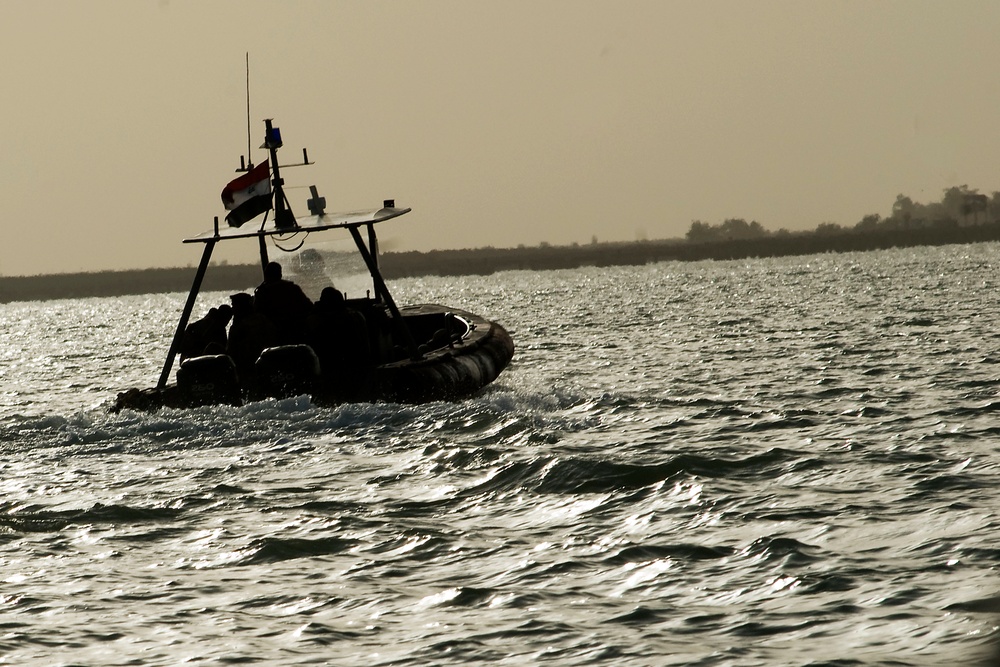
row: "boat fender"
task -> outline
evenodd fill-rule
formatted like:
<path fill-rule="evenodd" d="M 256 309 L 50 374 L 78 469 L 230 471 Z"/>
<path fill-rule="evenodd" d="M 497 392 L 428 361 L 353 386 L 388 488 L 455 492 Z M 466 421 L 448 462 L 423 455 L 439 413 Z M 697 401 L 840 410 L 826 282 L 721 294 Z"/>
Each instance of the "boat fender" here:
<path fill-rule="evenodd" d="M 239 382 L 235 364 L 230 356 L 223 354 L 216 354 L 189 358 L 180 363 L 177 373 L 177 384 L 187 402 L 193 405 L 205 405 L 219 403 L 230 403 L 237 404 L 241 402 Z"/>
<path fill-rule="evenodd" d="M 275 397 L 288 397 L 312 392 L 316 388 L 321 376 L 321 369 L 318 357 L 310 346 L 303 344 L 296 344 L 267 348 L 260 355 L 255 365 L 257 378 L 266 394 Z"/>

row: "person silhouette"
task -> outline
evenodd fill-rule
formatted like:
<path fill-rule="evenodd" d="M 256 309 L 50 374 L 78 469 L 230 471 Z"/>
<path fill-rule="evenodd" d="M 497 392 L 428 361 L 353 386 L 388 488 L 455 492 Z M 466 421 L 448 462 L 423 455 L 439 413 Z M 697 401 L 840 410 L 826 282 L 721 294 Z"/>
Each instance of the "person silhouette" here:
<path fill-rule="evenodd" d="M 357 378 L 371 362 L 371 353 L 366 320 L 362 314 L 348 305 L 342 293 L 332 287 L 325 287 L 321 293 L 320 299 L 314 305 L 309 328 L 309 343 L 317 353 L 324 375 L 328 380 L 337 379 L 336 384 L 348 384 Z"/>
<path fill-rule="evenodd" d="M 270 320 L 254 310 L 252 294 L 244 293 L 237 293 L 230 296 L 233 314 L 233 320 L 230 328 L 226 352 L 233 359 L 241 385 L 246 389 L 255 382 L 255 363 L 263 350 L 277 344 L 277 336 L 275 328 Z"/>
<path fill-rule="evenodd" d="M 283 278 L 281 265 L 275 262 L 269 262 L 264 269 L 264 281 L 254 290 L 253 301 L 254 310 L 269 320 L 275 326 L 278 344 L 287 344 L 304 342 L 306 335 L 306 321 L 312 309 L 312 302 L 297 284 Z"/>
<path fill-rule="evenodd" d="M 189 324 L 182 335 L 179 346 L 180 359 L 182 362 L 186 359 L 206 354 L 208 350 L 225 350 L 227 339 L 226 327 L 232 316 L 232 308 L 225 304 L 216 308 L 212 307 L 204 317 Z"/>

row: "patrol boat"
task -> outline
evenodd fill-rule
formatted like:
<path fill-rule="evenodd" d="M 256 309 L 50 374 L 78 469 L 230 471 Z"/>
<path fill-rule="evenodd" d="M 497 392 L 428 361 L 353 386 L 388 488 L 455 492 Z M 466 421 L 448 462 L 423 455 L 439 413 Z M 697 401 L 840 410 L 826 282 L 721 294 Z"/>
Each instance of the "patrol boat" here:
<path fill-rule="evenodd" d="M 256 167 L 241 159 L 240 175 L 222 190 L 229 226 L 220 228 L 218 216 L 213 229 L 183 242 L 203 245 L 203 253 L 156 386 L 119 393 L 111 411 L 193 407 L 214 404 L 233 404 L 306 394 L 318 405 L 334 405 L 349 402 L 388 402 L 415 403 L 468 398 L 497 378 L 514 356 L 512 336 L 501 325 L 460 309 L 433 304 L 397 306 L 380 272 L 376 225 L 408 213 L 412 209 L 396 207 L 394 200 L 385 200 L 379 209 L 327 214 L 325 199 L 310 185 L 309 215 L 296 218 L 287 199 L 280 168 L 312 164 L 303 148 L 301 164 L 279 165 L 277 151 L 283 146 L 280 130 L 266 119 L 263 148 L 268 150 L 269 158 Z M 181 360 L 173 383 L 169 378 L 216 244 L 256 238 L 258 242 L 262 270 L 269 264 L 268 237 L 286 238 L 289 234 L 313 234 L 344 229 L 350 234 L 372 280 L 372 289 L 362 298 L 348 298 L 343 304 L 363 326 L 362 350 L 348 350 L 348 357 L 359 363 L 342 364 L 321 353 L 328 341 L 314 336 L 302 341 L 274 345 L 263 349 L 249 370 L 242 368 L 222 349 Z M 241 226 L 261 215 L 265 216 L 259 226 Z"/>

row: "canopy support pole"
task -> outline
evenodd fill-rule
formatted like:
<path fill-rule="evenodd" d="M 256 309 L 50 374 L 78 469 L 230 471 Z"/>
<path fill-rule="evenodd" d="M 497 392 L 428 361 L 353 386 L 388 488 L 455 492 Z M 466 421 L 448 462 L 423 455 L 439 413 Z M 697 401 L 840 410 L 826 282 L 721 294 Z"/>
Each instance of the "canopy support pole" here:
<path fill-rule="evenodd" d="M 192 311 L 217 240 L 216 238 L 207 239 L 201 261 L 176 330 L 162 371 L 156 389 L 162 389 L 166 386 L 172 366 L 174 357 L 177 354 L 181 339 L 189 321 Z"/>
<path fill-rule="evenodd" d="M 356 225 L 351 225 L 349 229 L 371 275 L 377 295 L 382 297 L 390 311 L 394 322 L 402 335 L 411 359 L 416 360 L 422 358 L 410 331 L 388 290 L 374 258 L 366 246 Z"/>
<path fill-rule="evenodd" d="M 266 237 L 263 233 L 258 236 L 259 245 L 259 249 L 262 271 L 269 262 L 269 258 L 268 253 L 266 242 Z"/>
<path fill-rule="evenodd" d="M 372 259 L 372 263 L 378 271 L 379 261 L 379 250 L 377 237 L 373 223 L 369 223 L 366 225 L 368 234 L 368 246 Z M 376 297 L 386 300 L 386 293 L 383 292 L 377 284 L 375 286 Z"/>

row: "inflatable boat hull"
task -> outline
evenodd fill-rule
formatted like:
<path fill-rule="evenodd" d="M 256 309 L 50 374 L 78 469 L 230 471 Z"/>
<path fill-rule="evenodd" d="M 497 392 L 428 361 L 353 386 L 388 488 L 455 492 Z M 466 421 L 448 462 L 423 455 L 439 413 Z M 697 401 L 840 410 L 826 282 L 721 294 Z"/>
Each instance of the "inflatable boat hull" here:
<path fill-rule="evenodd" d="M 338 377 L 335 371 L 320 369 L 316 356 L 308 346 L 300 345 L 271 348 L 263 353 L 256 367 L 261 380 L 256 386 L 234 392 L 231 360 L 223 354 L 187 359 L 178 370 L 178 382 L 161 388 L 131 389 L 118 395 L 112 410 L 155 410 L 163 407 L 187 408 L 210 404 L 238 404 L 266 398 L 308 394 L 317 405 L 329 406 L 352 402 L 422 403 L 436 401 L 461 400 L 472 396 L 496 379 L 513 358 L 514 345 L 510 334 L 500 325 L 470 313 L 437 305 L 421 305 L 402 308 L 403 319 L 414 324 L 412 329 L 434 331 L 421 336 L 419 358 L 402 358 L 375 365 L 349 377 Z M 447 332 L 451 325 L 439 327 L 440 322 L 461 322 L 461 332 Z"/>

